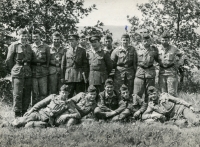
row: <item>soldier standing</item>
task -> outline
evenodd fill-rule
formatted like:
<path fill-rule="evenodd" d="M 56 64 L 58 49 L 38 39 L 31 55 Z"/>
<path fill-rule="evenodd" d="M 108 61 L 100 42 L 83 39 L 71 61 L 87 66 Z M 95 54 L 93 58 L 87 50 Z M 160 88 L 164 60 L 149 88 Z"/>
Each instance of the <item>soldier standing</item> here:
<path fill-rule="evenodd" d="M 151 39 L 149 35 L 147 34 L 146 33 L 143 37 L 143 41 L 142 44 L 138 45 L 137 48 L 137 57 L 138 61 L 136 75 L 134 82 L 134 94 L 135 94 L 142 98 L 143 94 L 145 94 L 145 102 L 147 103 L 148 101 L 147 90 L 149 86 L 155 86 L 155 79 L 156 73 L 154 65 L 153 67 L 154 61 L 158 62 L 158 50 L 155 46 L 151 45 Z"/>
<path fill-rule="evenodd" d="M 132 94 L 133 90 L 133 83 L 135 75 L 137 64 L 137 55 L 135 50 L 134 47 L 130 46 L 129 47 L 130 39 L 130 38 L 128 34 L 123 34 L 121 38 L 121 41 L 122 45 L 117 48 L 113 51 L 111 55 L 111 59 L 113 62 L 113 66 L 115 70 L 114 77 L 114 82 L 115 90 L 118 92 L 122 84 L 126 84 L 128 86 L 130 94 Z"/>
<path fill-rule="evenodd" d="M 109 53 L 101 48 L 100 39 L 101 39 L 100 36 L 96 35 L 94 35 L 89 37 L 89 40 L 91 44 L 91 50 L 90 48 L 87 52 L 87 57 L 89 61 L 90 70 L 89 75 L 89 85 L 94 85 L 96 88 L 98 93 L 102 91 L 103 91 L 104 87 L 105 80 L 107 79 L 109 74 L 112 69 L 112 61 L 111 61 Z"/>
<path fill-rule="evenodd" d="M 11 71 L 12 80 L 13 88 L 13 110 L 15 113 L 15 117 L 19 117 L 24 114 L 27 110 L 29 106 L 31 99 L 31 77 L 32 73 L 31 72 L 30 63 L 32 59 L 33 53 L 31 49 L 31 46 L 27 43 L 28 39 L 28 31 L 21 29 L 18 34 L 19 36 L 19 41 L 13 43 L 9 46 L 8 51 L 6 62 L 8 67 Z"/>
<path fill-rule="evenodd" d="M 180 65 L 178 61 L 182 56 L 182 55 L 179 50 L 175 47 L 169 44 L 170 38 L 170 36 L 168 32 L 164 32 L 161 37 L 161 46 L 158 47 L 159 55 L 158 61 L 160 66 L 159 77 L 159 84 L 161 91 L 162 92 L 166 92 L 174 96 L 177 96 L 178 78 L 178 68 Z"/>
<path fill-rule="evenodd" d="M 70 93 L 69 98 L 73 97 L 75 91 L 76 95 L 77 94 L 81 92 L 85 91 L 86 86 L 83 81 L 87 81 L 88 69 L 88 61 L 86 57 L 86 50 L 78 46 L 78 42 L 79 36 L 76 34 L 69 34 L 69 42 L 70 46 L 65 53 L 62 60 L 62 63 L 61 67 L 63 71 L 62 74 L 62 76 L 65 82 L 70 88 Z"/>
<path fill-rule="evenodd" d="M 50 51 L 50 55 L 49 78 L 48 77 L 49 83 L 48 82 L 49 89 L 49 94 L 58 94 L 58 92 L 61 86 L 61 61 L 64 55 L 65 50 L 63 46 L 61 44 L 61 34 L 59 32 L 55 32 L 52 34 L 52 38 L 53 44 L 51 46 Z"/>
<path fill-rule="evenodd" d="M 104 46 L 105 44 L 104 50 L 107 51 L 111 56 L 111 54 L 114 49 L 113 45 L 112 47 L 112 43 L 113 41 L 112 36 L 108 35 L 107 34 L 104 38 Z"/>
<path fill-rule="evenodd" d="M 32 45 L 33 54 L 32 67 L 32 89 L 33 87 L 32 96 L 32 105 L 43 99 L 47 96 L 48 92 L 47 87 L 47 82 L 49 70 L 50 52 L 49 46 L 43 42 L 41 40 L 41 32 L 38 30 L 34 30 L 33 33 L 33 37 L 32 35 L 34 42 Z"/>

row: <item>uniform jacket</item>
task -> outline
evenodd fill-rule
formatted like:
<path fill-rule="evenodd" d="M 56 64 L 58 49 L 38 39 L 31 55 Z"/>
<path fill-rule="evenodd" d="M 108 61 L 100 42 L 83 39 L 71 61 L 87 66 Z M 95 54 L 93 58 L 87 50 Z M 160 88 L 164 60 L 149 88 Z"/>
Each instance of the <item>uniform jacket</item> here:
<path fill-rule="evenodd" d="M 31 49 L 31 46 L 27 44 L 26 45 L 22 45 L 19 41 L 13 43 L 9 46 L 8 51 L 6 62 L 6 63 L 8 67 L 11 71 L 11 72 L 12 77 L 24 78 L 25 77 L 31 77 L 32 75 L 31 71 L 30 62 L 32 61 L 33 57 L 33 53 Z"/>
<path fill-rule="evenodd" d="M 136 111 L 140 111 L 141 113 L 141 114 L 145 112 L 148 106 L 148 103 L 146 102 L 141 98 L 137 95 L 136 94 L 133 98 L 133 107 L 132 112 L 135 113 Z"/>
<path fill-rule="evenodd" d="M 75 53 L 71 47 L 69 48 L 68 48 L 64 54 L 61 65 L 61 68 L 63 71 L 61 75 L 61 78 L 63 78 L 67 81 L 65 82 L 79 82 L 83 81 L 83 74 L 84 72 L 87 79 L 88 71 L 88 61 L 86 57 L 86 52 L 83 48 L 79 47 L 76 48 L 75 51 Z"/>
<path fill-rule="evenodd" d="M 54 117 L 58 116 L 67 111 L 69 111 L 71 115 L 72 114 L 73 114 L 75 118 L 80 118 L 80 114 L 76 108 L 74 103 L 70 101 L 64 101 L 60 99 L 62 98 L 58 95 L 53 94 L 51 95 L 50 95 L 46 98 L 39 102 L 34 105 L 32 109 L 35 111 L 39 111 L 39 110 L 43 112 L 44 114 L 45 112 L 45 115 L 49 116 Z"/>
<path fill-rule="evenodd" d="M 74 102 L 76 106 L 77 111 L 78 110 L 81 115 L 81 117 L 84 117 L 85 116 L 91 112 L 93 112 L 97 105 L 96 106 L 96 101 L 90 101 L 88 97 L 87 98 L 87 93 L 80 92 L 80 93 L 71 98 L 70 100 Z"/>
<path fill-rule="evenodd" d="M 137 55 L 135 50 L 134 47 L 130 46 L 129 45 L 127 49 L 122 48 L 122 46 L 121 46 L 117 48 L 112 52 L 111 57 L 112 62 L 113 60 L 113 66 L 116 71 L 116 74 L 120 74 L 122 77 L 125 72 L 126 72 L 127 76 L 127 79 L 132 79 L 134 78 L 137 66 Z"/>
<path fill-rule="evenodd" d="M 175 47 L 171 45 L 170 44 L 168 49 L 166 49 L 161 45 L 162 46 L 158 46 L 159 57 L 158 60 L 160 67 L 160 75 L 177 75 L 177 73 L 178 69 L 177 69 L 179 66 L 179 62 L 178 62 L 179 60 L 182 56 L 181 52 Z"/>
<path fill-rule="evenodd" d="M 151 45 L 149 49 L 147 49 L 143 46 L 142 45 L 138 45 L 137 48 L 137 57 L 138 61 L 137 63 L 138 67 L 137 65 L 136 77 L 142 78 L 146 77 L 144 78 L 154 78 L 156 76 L 155 67 L 153 65 L 155 61 L 158 62 L 158 50 L 155 46 Z"/>
<path fill-rule="evenodd" d="M 61 46 L 58 48 L 56 48 L 52 45 L 50 48 L 50 56 L 49 71 L 50 76 L 52 74 L 57 74 L 55 73 L 60 74 L 61 74 L 61 62 L 65 52 L 66 51 L 64 47 L 62 46 Z"/>
<path fill-rule="evenodd" d="M 110 58 L 110 56 L 108 52 L 101 49 L 99 51 L 95 52 L 91 49 L 90 48 L 87 52 L 87 58 L 89 61 L 89 67 L 90 71 L 89 76 L 89 84 L 92 85 L 102 85 L 102 83 L 104 83 L 112 69 L 112 62 Z"/>
<path fill-rule="evenodd" d="M 146 111 L 144 113 L 142 117 L 144 118 L 142 119 L 146 119 L 150 118 L 151 115 L 153 111 L 154 111 L 161 114 L 165 115 L 169 115 L 173 110 L 176 105 L 182 105 L 186 107 L 190 107 L 192 105 L 182 99 L 178 98 L 175 97 L 167 93 L 162 93 L 159 98 L 159 99 L 158 103 L 155 103 L 151 101 L 148 103 L 148 107 Z"/>
<path fill-rule="evenodd" d="M 47 76 L 49 72 L 48 67 L 49 69 L 50 53 L 50 49 L 48 45 L 42 42 L 41 41 L 41 45 L 37 46 L 34 42 L 31 46 L 33 51 L 32 69 L 32 73 L 33 77 L 42 77 Z"/>

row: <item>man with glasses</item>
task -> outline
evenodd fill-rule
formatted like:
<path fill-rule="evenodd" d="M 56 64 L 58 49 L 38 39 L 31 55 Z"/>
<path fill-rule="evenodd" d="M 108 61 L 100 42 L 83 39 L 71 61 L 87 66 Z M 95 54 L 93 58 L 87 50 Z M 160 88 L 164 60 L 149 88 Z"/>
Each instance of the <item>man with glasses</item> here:
<path fill-rule="evenodd" d="M 142 44 L 138 45 L 137 48 L 137 58 L 138 60 L 137 65 L 137 69 L 134 82 L 134 94 L 139 96 L 141 99 L 144 93 L 145 95 L 145 102 L 147 103 L 148 101 L 147 90 L 149 86 L 155 86 L 155 81 L 156 71 L 154 65 L 153 65 L 155 61 L 158 62 L 158 49 L 154 46 L 152 45 L 150 36 L 147 34 L 146 33 L 143 37 L 143 39 Z"/>
<path fill-rule="evenodd" d="M 118 92 L 122 84 L 126 84 L 129 89 L 130 94 L 134 93 L 133 92 L 133 84 L 136 70 L 137 64 L 137 55 L 134 47 L 130 46 L 130 36 L 127 34 L 123 34 L 121 38 L 121 46 L 120 46 L 113 51 L 111 55 L 111 59 L 113 62 L 113 66 L 115 71 L 114 74 L 114 89 Z"/>
<path fill-rule="evenodd" d="M 79 36 L 76 34 L 69 34 L 69 39 L 68 37 L 69 45 L 70 45 L 66 52 L 65 53 L 62 60 L 61 68 L 63 72 L 62 72 L 61 76 L 63 80 L 62 81 L 66 83 L 70 88 L 69 92 L 70 92 L 69 98 L 73 97 L 74 94 L 77 94 L 81 92 L 84 92 L 86 87 L 85 86 L 84 81 L 87 81 L 88 69 L 88 61 L 86 57 L 86 50 L 78 46 Z"/>

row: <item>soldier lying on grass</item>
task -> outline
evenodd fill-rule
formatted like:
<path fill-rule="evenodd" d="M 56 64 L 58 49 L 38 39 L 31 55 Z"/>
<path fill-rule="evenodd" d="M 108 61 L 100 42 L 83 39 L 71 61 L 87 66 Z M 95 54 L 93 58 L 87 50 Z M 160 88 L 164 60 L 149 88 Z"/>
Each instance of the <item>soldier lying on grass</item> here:
<path fill-rule="evenodd" d="M 194 109 L 191 104 L 190 104 L 182 99 L 178 98 L 175 97 L 167 93 L 162 93 L 159 95 L 158 91 L 155 87 L 151 86 L 148 89 L 149 101 L 147 110 L 146 110 L 142 116 L 142 119 L 146 121 L 153 121 L 158 120 L 160 121 L 171 120 L 177 125 L 183 125 L 179 123 L 181 119 L 182 120 L 186 120 L 188 123 L 196 126 L 200 124 L 200 118 L 198 118 L 197 114 L 194 113 Z"/>
<path fill-rule="evenodd" d="M 69 92 L 69 87 L 65 85 L 63 85 L 60 89 L 59 95 L 57 95 L 53 94 L 49 96 L 41 101 L 35 104 L 29 111 L 24 114 L 24 116 L 16 119 L 12 122 L 12 125 L 16 127 L 29 126 L 35 127 L 33 126 L 40 127 L 49 125 L 54 126 L 58 126 L 61 124 L 66 123 L 68 127 L 69 126 L 73 124 L 73 118 L 81 118 L 81 116 L 77 109 L 76 108 L 75 104 L 71 101 L 66 101 L 68 98 Z M 62 114 L 64 113 L 65 111 L 65 114 L 63 116 Z"/>
<path fill-rule="evenodd" d="M 80 123 L 81 119 L 82 118 L 88 115 L 89 113 L 94 112 L 94 108 L 95 109 L 97 104 L 96 103 L 97 89 L 92 85 L 91 84 L 88 88 L 88 92 L 87 93 L 81 92 L 70 99 L 67 101 L 70 101 L 74 103 L 75 104 L 75 108 L 77 109 L 80 114 L 81 117 L 77 117 L 71 118 L 71 123 L 74 124 Z"/>

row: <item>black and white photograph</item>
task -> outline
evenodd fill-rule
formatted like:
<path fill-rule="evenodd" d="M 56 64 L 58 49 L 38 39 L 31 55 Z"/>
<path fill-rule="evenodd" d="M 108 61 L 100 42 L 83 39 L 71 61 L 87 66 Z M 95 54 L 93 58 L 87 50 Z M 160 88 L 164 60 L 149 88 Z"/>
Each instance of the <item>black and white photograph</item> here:
<path fill-rule="evenodd" d="M 7 147 L 200 147 L 200 13 L 200 0 L 0 0 L 0 147 Z"/>

